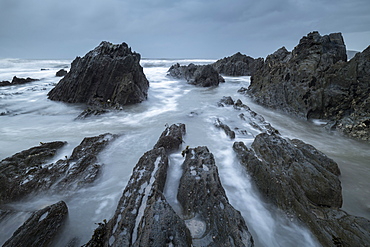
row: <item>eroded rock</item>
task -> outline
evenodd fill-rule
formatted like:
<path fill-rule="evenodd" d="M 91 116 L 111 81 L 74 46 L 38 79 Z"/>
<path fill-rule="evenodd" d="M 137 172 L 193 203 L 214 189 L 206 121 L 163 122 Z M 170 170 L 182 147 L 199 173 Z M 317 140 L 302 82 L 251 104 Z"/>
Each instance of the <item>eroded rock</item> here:
<path fill-rule="evenodd" d="M 49 99 L 71 103 L 85 103 L 91 107 L 113 109 L 118 109 L 125 105 L 138 103 L 147 99 L 147 94 L 149 83 L 144 74 L 143 69 L 139 63 L 141 58 L 140 54 L 131 51 L 126 43 L 115 45 L 105 41 L 93 50 L 89 52 L 82 58 L 78 57 L 72 62 L 70 70 L 48 94 Z"/>
<path fill-rule="evenodd" d="M 183 172 L 180 182 L 177 198 L 183 209 L 184 219 L 193 237 L 193 246 L 253 246 L 253 239 L 240 212 L 234 209 L 229 202 L 222 186 L 218 174 L 218 170 L 213 155 L 209 152 L 208 147 L 188 148 L 184 163 L 182 164 Z"/>
<path fill-rule="evenodd" d="M 332 160 L 312 146 L 296 139 L 292 140 L 285 139 L 275 134 L 261 133 L 255 139 L 250 149 L 241 142 L 234 143 L 234 149 L 241 162 L 246 168 L 260 191 L 267 199 L 294 219 L 298 219 L 307 226 L 323 246 L 362 246 L 370 242 L 370 221 L 360 217 L 351 216 L 340 209 L 342 205 L 341 183 L 338 177 L 340 172 L 337 164 Z"/>
<path fill-rule="evenodd" d="M 224 78 L 210 65 L 198 65 L 190 64 L 187 66 L 181 66 L 178 63 L 170 67 L 168 71 L 168 75 L 175 78 L 180 79 L 185 79 L 190 84 L 205 87 L 218 86 L 220 82 L 224 82 Z"/>
<path fill-rule="evenodd" d="M 260 67 L 263 63 L 263 59 L 261 58 L 255 59 L 249 56 L 242 54 L 239 52 L 231 56 L 220 59 L 211 65 L 213 66 L 212 67 L 221 74 L 228 76 L 249 76 L 255 73 L 256 69 Z"/>
<path fill-rule="evenodd" d="M 24 246 L 37 246 L 44 247 L 51 246 L 54 239 L 63 225 L 64 225 L 67 217 L 68 211 L 67 205 L 62 201 L 44 208 L 33 213 L 26 221 L 23 225 L 16 230 L 11 238 L 4 243 L 3 247 Z"/>

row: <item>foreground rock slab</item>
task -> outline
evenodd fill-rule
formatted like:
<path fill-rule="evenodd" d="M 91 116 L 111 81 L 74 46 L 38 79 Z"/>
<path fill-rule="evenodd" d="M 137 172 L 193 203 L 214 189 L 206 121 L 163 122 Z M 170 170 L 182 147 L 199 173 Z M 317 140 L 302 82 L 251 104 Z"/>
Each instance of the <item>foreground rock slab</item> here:
<path fill-rule="evenodd" d="M 16 231 L 11 238 L 4 243 L 3 247 L 28 246 L 35 246 L 45 247 L 52 246 L 52 242 L 63 225 L 65 224 L 68 212 L 67 206 L 64 201 L 60 201 L 60 202 L 44 208 L 33 213 L 31 217 L 20 227 Z"/>
<path fill-rule="evenodd" d="M 297 219 L 307 226 L 323 246 L 366 246 L 370 241 L 370 221 L 366 219 L 349 215 L 340 209 L 342 205 L 341 183 L 338 177 L 340 173 L 338 166 L 335 162 L 313 147 L 297 139 L 291 140 L 285 139 L 275 134 L 262 133 L 255 138 L 251 148 L 247 148 L 242 141 L 234 143 L 234 149 L 241 162 L 246 168 L 260 191 L 269 201 L 285 212 L 293 220 Z"/>
<path fill-rule="evenodd" d="M 141 58 L 140 54 L 131 51 L 127 44 L 123 43 L 118 45 L 103 41 L 100 45 L 93 50 L 89 52 L 82 58 L 78 57 L 72 62 L 70 70 L 48 94 L 49 99 L 71 103 L 85 103 L 98 109 L 103 108 L 119 108 L 125 105 L 138 103 L 147 99 L 147 95 L 149 83 L 144 74 L 143 69 L 139 63 Z"/>
<path fill-rule="evenodd" d="M 184 209 L 183 213 L 177 214 L 167 201 L 163 193 L 166 181 L 168 166 L 168 154 L 178 150 L 185 132 L 185 124 L 174 124 L 166 128 L 153 148 L 142 156 L 136 165 L 127 186 L 124 190 L 114 215 L 108 222 L 101 223 L 94 233 L 90 241 L 84 245 L 89 247 L 98 246 L 253 246 L 253 240 L 240 213 L 230 205 L 220 182 L 212 154 L 208 151 L 206 147 L 193 149 L 187 148 L 182 152 L 186 157 L 183 165 L 184 173 L 179 186 L 178 198 Z M 193 176 L 194 169 L 199 170 L 199 174 Z"/>
<path fill-rule="evenodd" d="M 183 170 L 183 174 L 181 178 L 177 198 L 183 209 L 183 217 L 193 237 L 193 246 L 253 246 L 253 239 L 240 212 L 234 209 L 229 202 L 227 198 L 218 175 L 218 170 L 213 155 L 209 152 L 208 147 L 204 147 L 191 148 L 187 149 L 185 161 L 182 166 Z"/>
<path fill-rule="evenodd" d="M 12 202 L 42 191 L 50 191 L 59 192 L 67 190 L 74 190 L 92 183 L 97 178 L 100 173 L 102 165 L 97 160 L 97 155 L 116 137 L 111 134 L 104 134 L 99 136 L 84 138 L 80 145 L 75 148 L 71 156 L 59 160 L 54 163 L 48 163 L 67 142 L 56 142 L 42 143 L 38 146 L 23 151 L 1 161 L 0 162 L 0 185 L 2 189 L 0 191 L 0 204 Z"/>

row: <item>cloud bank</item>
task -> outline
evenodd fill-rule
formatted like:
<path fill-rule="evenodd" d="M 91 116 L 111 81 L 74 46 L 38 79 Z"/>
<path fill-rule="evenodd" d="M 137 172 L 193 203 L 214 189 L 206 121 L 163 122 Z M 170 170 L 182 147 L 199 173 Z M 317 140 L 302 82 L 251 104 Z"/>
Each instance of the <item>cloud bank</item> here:
<path fill-rule="evenodd" d="M 98 45 L 103 40 L 118 43 L 126 42 L 144 57 L 155 58 L 218 58 L 231 55 L 238 51 L 254 57 L 264 57 L 283 46 L 290 50 L 298 43 L 300 38 L 310 32 L 316 30 L 323 34 L 342 32 L 348 49 L 361 51 L 370 45 L 370 0 L 263 0 L 259 1 L 241 0 L 114 0 L 50 0 L 46 1 L 32 0 L 1 0 L 0 5 L 0 58 L 10 57 L 31 58 L 51 58 L 72 59 L 76 56 L 81 56 Z"/>

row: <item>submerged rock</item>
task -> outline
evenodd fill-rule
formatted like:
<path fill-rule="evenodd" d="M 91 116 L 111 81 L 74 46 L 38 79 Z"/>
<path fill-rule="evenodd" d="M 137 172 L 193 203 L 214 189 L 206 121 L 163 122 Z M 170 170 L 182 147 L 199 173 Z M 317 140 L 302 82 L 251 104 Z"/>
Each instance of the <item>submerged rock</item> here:
<path fill-rule="evenodd" d="M 2 189 L 0 191 L 0 204 L 15 201 L 35 193 L 43 191 L 44 192 L 51 189 L 56 192 L 63 190 L 70 190 L 79 188 L 93 182 L 98 176 L 100 172 L 102 164 L 97 161 L 97 156 L 109 142 L 113 140 L 114 136 L 110 134 L 105 134 L 95 137 L 85 138 L 73 151 L 72 155 L 68 158 L 59 160 L 54 163 L 48 163 L 56 154 L 58 150 L 66 144 L 66 142 L 59 142 L 41 143 L 40 146 L 34 147 L 16 154 L 0 162 L 0 185 Z"/>
<path fill-rule="evenodd" d="M 224 82 L 224 78 L 210 65 L 198 65 L 190 64 L 187 66 L 181 66 L 177 62 L 177 64 L 171 66 L 168 71 L 168 75 L 175 78 L 179 79 L 183 79 L 187 80 L 189 84 L 205 87 L 218 86 L 220 82 Z"/>
<path fill-rule="evenodd" d="M 227 198 L 218 175 L 218 170 L 213 155 L 209 151 L 207 147 L 188 148 L 184 163 L 182 164 L 183 172 L 180 182 L 177 198 L 183 209 L 183 217 L 192 235 L 193 241 L 193 246 L 253 246 L 253 239 L 240 212 L 234 209 L 229 202 Z"/>
<path fill-rule="evenodd" d="M 51 246 L 54 239 L 63 225 L 64 225 L 67 217 L 68 211 L 67 205 L 62 201 L 44 208 L 33 213 L 31 217 L 29 217 L 23 225 L 16 230 L 11 238 L 4 243 L 3 247 L 22 246 L 37 246 L 44 247 Z"/>
<path fill-rule="evenodd" d="M 2 81 L 0 82 L 0 86 L 8 86 L 24 84 L 40 80 L 38 79 L 34 79 L 29 77 L 25 78 L 19 78 L 15 76 L 14 76 L 11 82 L 7 81 Z"/>
<path fill-rule="evenodd" d="M 231 56 L 221 59 L 212 64 L 212 67 L 221 74 L 228 76 L 249 76 L 255 73 L 256 69 L 260 67 L 263 63 L 263 59 L 261 58 L 255 59 L 249 56 L 241 54 L 240 52 L 239 52 Z"/>
<path fill-rule="evenodd" d="M 96 108 L 119 108 L 125 105 L 138 103 L 147 99 L 147 95 L 149 83 L 144 74 L 143 69 L 140 64 L 140 54 L 131 51 L 126 43 L 115 45 L 105 41 L 93 50 L 89 52 L 82 58 L 78 57 L 72 62 L 70 70 L 48 94 L 49 99 L 71 103 L 85 103 Z"/>
<path fill-rule="evenodd" d="M 286 212 L 288 216 L 301 221 L 309 228 L 323 246 L 365 246 L 370 240 L 370 221 L 360 217 L 351 216 L 339 209 L 342 205 L 341 183 L 338 177 L 340 173 L 338 166 L 335 162 L 313 147 L 297 139 L 291 140 L 285 139 L 275 134 L 262 133 L 255 138 L 251 148 L 247 148 L 242 141 L 234 143 L 234 149 L 241 162 L 245 166 L 261 193 L 271 202 L 279 208 Z"/>
<path fill-rule="evenodd" d="M 332 121 L 331 125 L 349 136 L 364 140 L 370 140 L 369 94 L 370 62 L 370 48 L 366 49 L 348 62 L 343 38 L 340 32 L 322 36 L 317 32 L 313 32 L 302 38 L 292 52 L 287 51 L 284 47 L 267 57 L 262 65 L 251 78 L 251 83 L 247 91 L 257 103 L 307 119 L 323 119 Z"/>

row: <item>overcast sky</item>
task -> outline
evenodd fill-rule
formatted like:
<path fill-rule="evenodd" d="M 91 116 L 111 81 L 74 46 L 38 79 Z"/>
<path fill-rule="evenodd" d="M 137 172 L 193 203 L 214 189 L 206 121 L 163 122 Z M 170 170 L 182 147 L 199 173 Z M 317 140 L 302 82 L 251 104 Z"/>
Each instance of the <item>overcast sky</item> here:
<path fill-rule="evenodd" d="M 322 35 L 337 32 L 342 32 L 348 50 L 363 51 L 370 43 L 370 0 L 364 0 L 43 0 L 0 0 L 0 58 L 27 58 L 70 59 L 84 55 L 104 40 L 114 43 L 126 42 L 134 50 L 146 58 L 220 58 L 231 55 L 239 51 L 253 57 L 265 57 L 284 45 L 289 51 L 297 45 L 301 37 L 316 29 Z"/>

